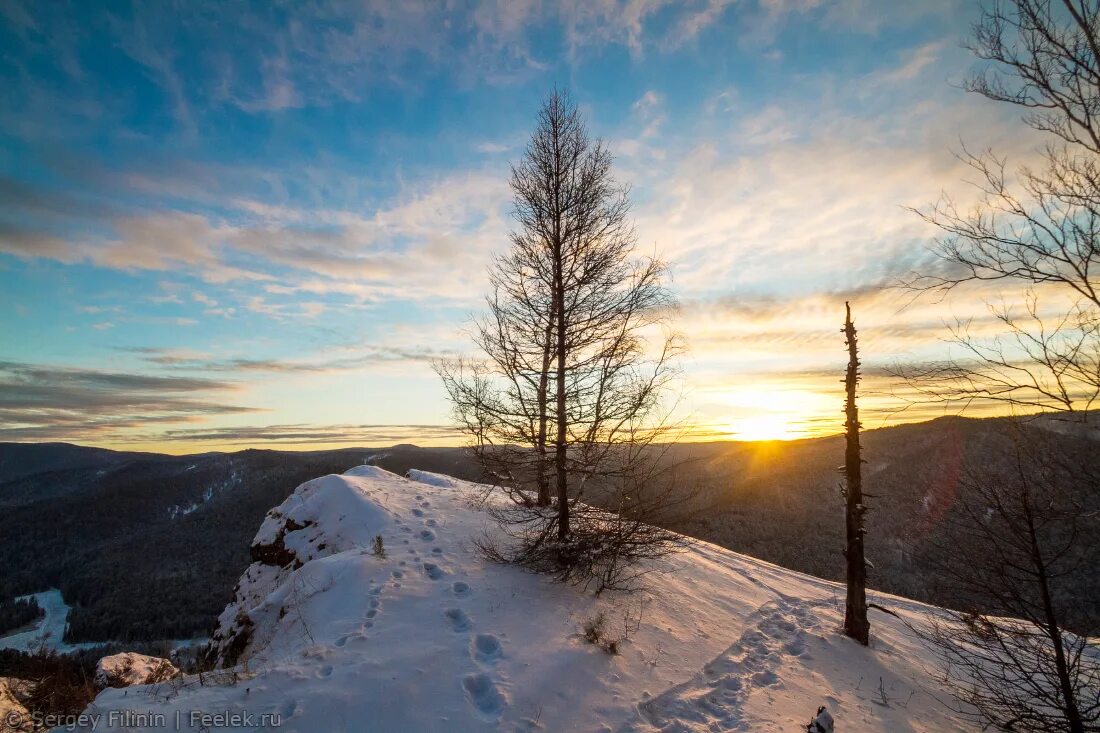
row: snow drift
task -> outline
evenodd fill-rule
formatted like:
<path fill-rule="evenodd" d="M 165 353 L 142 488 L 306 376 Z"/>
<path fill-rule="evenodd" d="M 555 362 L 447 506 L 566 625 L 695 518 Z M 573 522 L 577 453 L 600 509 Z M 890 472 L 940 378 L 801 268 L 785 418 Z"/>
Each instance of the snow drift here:
<path fill-rule="evenodd" d="M 897 619 L 872 610 L 872 647 L 863 648 L 841 635 L 843 588 L 703 543 L 654 565 L 649 594 L 595 597 L 515 568 L 485 562 L 471 542 L 493 526 L 471 498 L 481 495 L 476 485 L 421 471 L 406 479 L 369 465 L 304 483 L 265 519 L 252 546 L 252 562 L 220 619 L 212 652 L 227 669 L 144 688 L 103 691 L 90 708 L 107 728 L 111 711 L 156 712 L 198 730 L 202 724 L 192 711 L 218 713 L 248 729 L 277 726 L 281 731 L 716 731 L 798 731 L 825 705 L 842 731 L 970 731 L 939 699 L 948 697 L 935 681 L 931 656 Z M 585 641 L 582 629 L 602 612 L 607 634 L 619 641 L 617 656 Z M 877 594 L 873 599 L 911 620 L 935 610 L 919 603 Z M 384 557 L 371 551 L 375 535 L 383 537 Z"/>

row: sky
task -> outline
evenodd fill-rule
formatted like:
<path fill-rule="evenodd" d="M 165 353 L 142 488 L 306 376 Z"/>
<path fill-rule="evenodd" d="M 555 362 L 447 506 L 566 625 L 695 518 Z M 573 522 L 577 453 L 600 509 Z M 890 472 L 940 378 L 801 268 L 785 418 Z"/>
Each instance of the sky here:
<path fill-rule="evenodd" d="M 459 444 L 432 360 L 472 352 L 466 327 L 483 306 L 487 262 L 507 245 L 510 228 L 509 164 L 519 159 L 541 101 L 554 87 L 568 90 L 615 156 L 616 178 L 630 185 L 640 250 L 667 259 L 680 308 L 676 322 L 688 346 L 675 408 L 694 439 L 792 438 L 840 432 L 846 350 L 840 332 L 846 299 L 852 303 L 866 367 L 863 402 L 867 428 L 937 416 L 943 407 L 909 406 L 885 373 L 891 364 L 950 356 L 945 325 L 960 317 L 993 328 L 984 302 L 1003 293 L 965 291 L 946 299 L 917 299 L 896 283 L 929 264 L 934 231 L 906 207 L 928 207 L 945 191 L 968 200 L 959 149 L 992 147 L 1017 162 L 1036 149 L 1017 114 L 958 88 L 975 63 L 963 47 L 977 6 L 951 0 L 610 0 L 459 2 L 44 2 L 0 0 L 0 440 L 70 442 L 175 453 L 255 447 L 314 448 L 342 445 Z"/>

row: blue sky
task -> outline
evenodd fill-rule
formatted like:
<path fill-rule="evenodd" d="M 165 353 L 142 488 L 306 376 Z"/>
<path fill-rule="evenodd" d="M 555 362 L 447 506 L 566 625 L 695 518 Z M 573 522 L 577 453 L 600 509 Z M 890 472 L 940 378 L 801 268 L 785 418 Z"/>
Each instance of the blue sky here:
<path fill-rule="evenodd" d="M 787 437 L 839 430 L 835 377 L 845 361 L 836 334 L 846 298 L 853 300 L 872 364 L 942 355 L 943 321 L 979 302 L 920 303 L 901 310 L 906 296 L 886 286 L 926 260 L 931 233 L 905 206 L 927 205 L 962 176 L 951 150 L 964 143 L 1025 157 L 1033 146 L 1012 112 L 968 96 L 956 87 L 973 63 L 962 46 L 975 10 L 971 2 L 824 0 L 430 3 L 357 2 L 121 3 L 0 1 L 0 388 L 0 440 L 59 440 L 180 452 L 233 447 L 456 442 L 430 360 L 468 350 L 462 326 L 479 307 L 490 255 L 506 245 L 509 226 L 508 164 L 519 156 L 541 99 L 555 86 L 568 89 L 616 156 L 617 176 L 632 185 L 640 244 L 670 260 L 690 352 L 685 363 L 682 413 L 709 437 Z M 894 402 L 869 398 L 887 417 Z"/>

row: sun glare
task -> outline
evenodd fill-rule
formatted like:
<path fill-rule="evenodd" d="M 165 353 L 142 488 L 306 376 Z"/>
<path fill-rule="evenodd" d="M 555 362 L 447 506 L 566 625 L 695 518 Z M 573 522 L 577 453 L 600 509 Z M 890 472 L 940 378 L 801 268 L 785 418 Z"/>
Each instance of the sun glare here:
<path fill-rule="evenodd" d="M 745 389 L 724 392 L 716 401 L 727 416 L 719 425 L 715 426 L 714 433 L 726 439 L 752 441 L 790 440 L 813 436 L 817 434 L 811 427 L 821 415 L 835 409 L 835 401 L 832 396 L 805 389 L 793 389 L 787 386 L 780 386 L 770 389 L 762 385 L 756 389 Z"/>
<path fill-rule="evenodd" d="M 766 414 L 749 417 L 732 422 L 729 427 L 729 432 L 738 440 L 758 441 L 777 440 L 787 440 L 801 436 L 801 431 L 792 424 L 788 415 L 778 414 Z"/>

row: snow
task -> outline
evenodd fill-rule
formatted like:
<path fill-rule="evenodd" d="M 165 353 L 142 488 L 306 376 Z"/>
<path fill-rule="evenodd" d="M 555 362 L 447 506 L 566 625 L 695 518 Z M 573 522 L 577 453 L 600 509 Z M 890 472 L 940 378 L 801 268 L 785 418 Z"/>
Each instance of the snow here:
<path fill-rule="evenodd" d="M 441 488 L 455 488 L 465 483 L 445 475 L 415 469 L 411 469 L 406 472 L 406 477 L 413 481 Z"/>
<path fill-rule="evenodd" d="M 240 652 L 232 669 L 152 686 L 103 691 L 87 711 L 101 716 L 97 730 L 111 729 L 111 711 L 161 714 L 187 731 L 202 729 L 194 710 L 239 716 L 239 729 L 256 730 L 259 717 L 283 731 L 617 731 L 802 731 L 825 705 L 841 731 L 974 731 L 939 701 L 949 697 L 936 680 L 933 659 L 898 619 L 872 610 L 872 647 L 865 648 L 840 635 L 844 596 L 842 587 L 700 542 L 654 568 L 651 591 L 641 595 L 596 597 L 516 568 L 484 561 L 471 542 L 494 528 L 477 503 L 485 488 L 436 474 L 413 472 L 406 479 L 370 465 L 306 482 L 266 517 L 253 545 L 286 562 L 281 567 L 255 561 L 242 578 L 235 597 L 221 617 L 215 640 L 222 653 Z M 584 641 L 581 627 L 602 611 L 612 636 L 621 639 L 617 656 Z M 914 621 L 936 610 L 920 603 L 874 593 L 873 600 Z M 386 557 L 370 552 L 374 535 L 382 535 Z"/>

